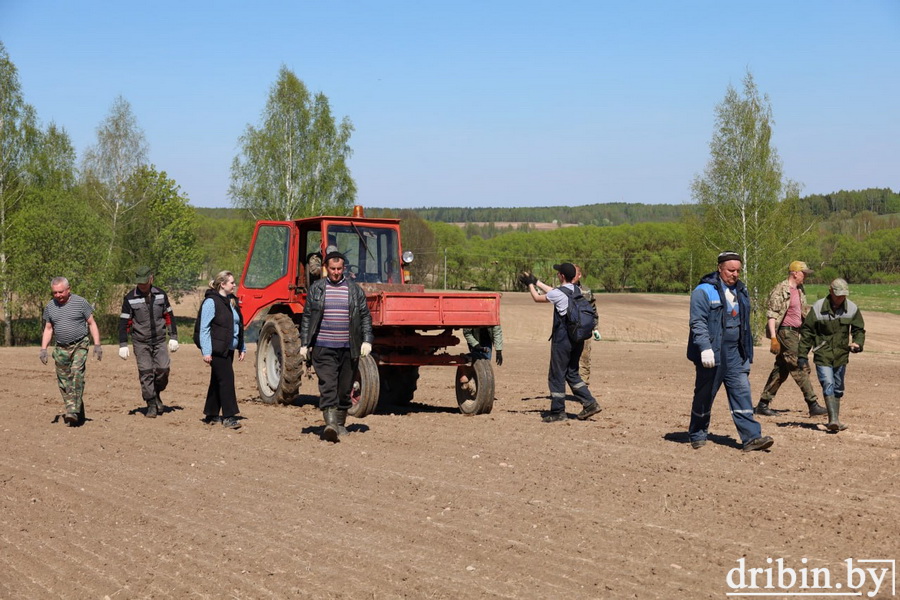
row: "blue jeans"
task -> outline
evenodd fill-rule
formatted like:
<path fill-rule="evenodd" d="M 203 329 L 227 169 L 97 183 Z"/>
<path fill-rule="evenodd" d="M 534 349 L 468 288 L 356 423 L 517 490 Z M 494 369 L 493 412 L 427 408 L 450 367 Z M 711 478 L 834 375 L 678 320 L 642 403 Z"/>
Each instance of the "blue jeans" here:
<path fill-rule="evenodd" d="M 761 436 L 761 425 L 753 418 L 753 405 L 749 381 L 750 363 L 742 359 L 736 343 L 725 343 L 721 353 L 722 359 L 720 364 L 713 368 L 706 368 L 697 363 L 694 394 L 689 429 L 689 437 L 691 441 L 698 441 L 707 439 L 713 401 L 720 387 L 724 383 L 732 417 L 742 443 L 746 443 Z"/>
<path fill-rule="evenodd" d="M 488 351 L 484 352 L 475 351 L 475 347 L 470 346 L 469 349 L 472 356 L 473 360 L 483 359 L 490 360 L 492 353 L 492 346 L 483 346 Z"/>
<path fill-rule="evenodd" d="M 823 396 L 833 396 L 839 399 L 844 395 L 844 381 L 847 364 L 837 367 L 833 367 L 825 365 L 816 365 L 816 373 L 823 390 Z"/>

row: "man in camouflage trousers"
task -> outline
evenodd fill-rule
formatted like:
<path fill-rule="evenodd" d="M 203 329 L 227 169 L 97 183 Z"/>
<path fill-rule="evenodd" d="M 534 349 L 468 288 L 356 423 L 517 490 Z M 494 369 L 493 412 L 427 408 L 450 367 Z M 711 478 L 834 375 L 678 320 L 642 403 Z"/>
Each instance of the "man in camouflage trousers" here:
<path fill-rule="evenodd" d="M 98 327 L 92 315 L 93 309 L 85 299 L 70 292 L 69 281 L 63 277 L 57 277 L 50 282 L 53 298 L 46 306 L 43 313 L 44 328 L 39 358 L 44 365 L 48 364 L 48 346 L 55 335 L 56 343 L 52 356 L 55 363 L 58 383 L 66 409 L 63 420 L 70 426 L 77 426 L 83 424 L 85 417 L 83 398 L 85 367 L 91 338 L 93 340 L 95 357 L 99 362 L 102 358 L 102 349 Z"/>
<path fill-rule="evenodd" d="M 811 417 L 826 414 L 826 410 L 817 401 L 817 397 L 810 380 L 811 371 L 808 365 L 798 366 L 798 347 L 800 343 L 800 328 L 811 307 L 807 304 L 803 284 L 805 276 L 813 273 L 803 261 L 794 261 L 789 265 L 788 278 L 776 285 L 770 294 L 767 307 L 767 336 L 771 339 L 770 350 L 775 356 L 775 363 L 755 409 L 756 414 L 771 416 L 777 414 L 769 406 L 780 387 L 790 375 L 801 389 Z"/>
<path fill-rule="evenodd" d="M 586 384 L 590 384 L 591 360 L 591 339 L 584 344 L 584 349 L 579 361 L 579 372 L 583 380 Z M 590 304 L 596 308 L 596 302 L 593 294 L 591 290 L 583 287 L 581 283 L 582 273 L 580 266 L 575 264 L 576 276 L 573 282 L 581 291 L 583 296 Z M 592 341 L 598 341 L 602 338 L 599 330 L 595 329 L 592 336 Z"/>

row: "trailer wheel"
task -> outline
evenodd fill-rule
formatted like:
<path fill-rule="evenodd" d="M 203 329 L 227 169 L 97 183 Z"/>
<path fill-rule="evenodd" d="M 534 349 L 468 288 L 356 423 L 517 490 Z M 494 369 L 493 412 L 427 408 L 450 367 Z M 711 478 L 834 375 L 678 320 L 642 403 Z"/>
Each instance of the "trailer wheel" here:
<path fill-rule="evenodd" d="M 408 405 L 413 399 L 417 386 L 417 381 L 419 377 L 419 366 L 382 366 L 379 371 L 381 382 L 381 400 L 397 405 Z"/>
<path fill-rule="evenodd" d="M 256 364 L 256 378 L 261 401 L 268 404 L 282 403 L 287 404 L 292 402 L 296 396 L 300 386 L 302 367 L 299 355 L 300 343 L 299 332 L 296 325 L 286 314 L 274 314 L 267 318 L 261 329 L 257 345 Z"/>
<path fill-rule="evenodd" d="M 362 418 L 374 412 L 377 406 L 380 389 L 378 365 L 372 355 L 359 358 L 357 371 L 354 373 L 353 386 L 351 393 L 351 407 L 347 413 L 356 418 Z"/>
<path fill-rule="evenodd" d="M 478 359 L 470 366 L 461 366 L 457 368 L 455 385 L 458 404 L 461 412 L 468 415 L 487 414 L 491 412 L 494 399 L 495 385 L 490 359 Z M 461 382 L 463 375 L 468 380 L 465 384 Z"/>

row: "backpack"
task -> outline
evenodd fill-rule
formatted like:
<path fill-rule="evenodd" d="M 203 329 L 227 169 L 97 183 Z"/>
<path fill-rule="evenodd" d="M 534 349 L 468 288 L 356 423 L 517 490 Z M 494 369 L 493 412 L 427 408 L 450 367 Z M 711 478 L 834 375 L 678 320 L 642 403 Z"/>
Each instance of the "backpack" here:
<path fill-rule="evenodd" d="M 200 335 L 200 327 L 202 307 L 202 301 L 201 306 L 198 310 L 194 325 L 193 338 L 192 338 L 194 343 L 199 350 L 201 348 Z"/>
<path fill-rule="evenodd" d="M 579 287 L 572 291 L 561 285 L 559 289 L 569 298 L 569 305 L 566 314 L 563 318 L 571 342 L 584 341 L 592 337 L 593 332 L 597 327 L 599 321 L 596 309 L 583 295 Z"/>

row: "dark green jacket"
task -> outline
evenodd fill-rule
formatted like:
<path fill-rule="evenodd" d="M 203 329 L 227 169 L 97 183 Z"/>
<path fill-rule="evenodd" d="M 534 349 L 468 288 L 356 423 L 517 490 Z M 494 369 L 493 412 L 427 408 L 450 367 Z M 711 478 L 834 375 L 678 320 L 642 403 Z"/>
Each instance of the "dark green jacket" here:
<path fill-rule="evenodd" d="M 801 327 L 801 337 L 798 356 L 807 357 L 811 349 L 814 353 L 814 364 L 819 365 L 837 367 L 845 365 L 849 362 L 850 342 L 858 343 L 861 352 L 865 341 L 864 319 L 856 304 L 847 299 L 836 310 L 831 306 L 830 296 L 826 296 L 815 303 L 805 318 Z"/>

